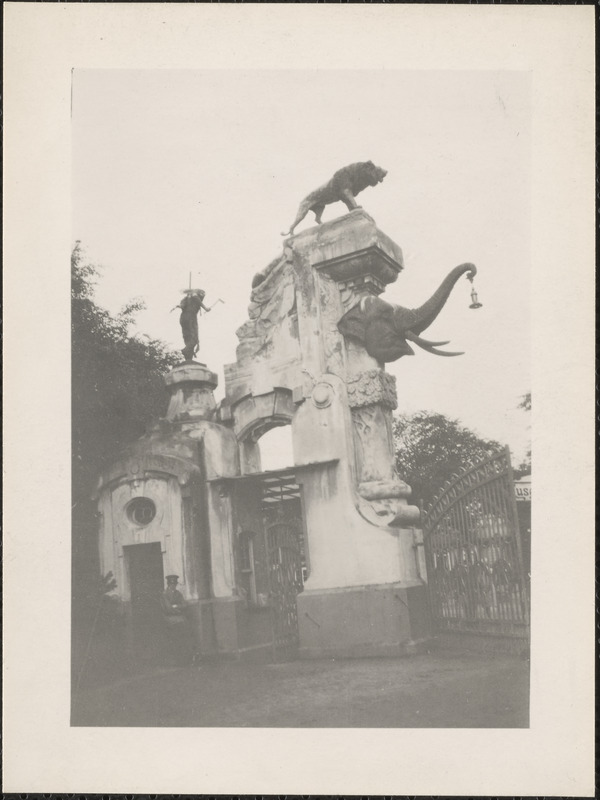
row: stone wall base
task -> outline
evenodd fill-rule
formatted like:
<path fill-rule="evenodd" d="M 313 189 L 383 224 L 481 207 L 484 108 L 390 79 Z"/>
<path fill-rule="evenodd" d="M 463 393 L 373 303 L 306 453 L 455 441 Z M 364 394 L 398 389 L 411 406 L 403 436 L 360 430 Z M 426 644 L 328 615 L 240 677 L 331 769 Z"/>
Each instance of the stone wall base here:
<path fill-rule="evenodd" d="M 299 658 L 395 656 L 417 653 L 430 634 L 430 628 L 426 586 L 420 585 L 407 587 L 399 584 L 386 584 L 317 591 L 305 591 L 298 596 L 298 613 L 300 640 Z"/>
<path fill-rule="evenodd" d="M 255 660 L 262 660 L 272 653 L 272 624 L 269 610 L 256 611 L 248 609 L 244 601 L 236 597 L 229 598 L 215 598 L 201 601 L 194 607 L 194 615 L 199 634 L 200 652 L 203 657 L 220 656 L 227 658 Z"/>

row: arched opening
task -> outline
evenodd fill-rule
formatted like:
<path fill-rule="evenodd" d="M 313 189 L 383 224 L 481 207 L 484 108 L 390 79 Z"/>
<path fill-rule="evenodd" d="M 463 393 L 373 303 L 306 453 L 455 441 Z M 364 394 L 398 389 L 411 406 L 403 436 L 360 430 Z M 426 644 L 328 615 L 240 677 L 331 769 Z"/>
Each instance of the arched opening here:
<path fill-rule="evenodd" d="M 233 428 L 240 444 L 241 473 L 247 475 L 273 469 L 280 469 L 293 466 L 293 461 L 290 426 L 296 410 L 291 391 L 278 387 L 268 394 L 257 396 L 249 395 L 244 397 L 232 407 Z"/>
<path fill-rule="evenodd" d="M 264 433 L 258 441 L 260 453 L 260 461 L 262 471 L 268 471 L 288 468 L 294 465 L 294 461 L 292 441 L 292 432 L 291 425 L 286 425 L 274 427 Z"/>

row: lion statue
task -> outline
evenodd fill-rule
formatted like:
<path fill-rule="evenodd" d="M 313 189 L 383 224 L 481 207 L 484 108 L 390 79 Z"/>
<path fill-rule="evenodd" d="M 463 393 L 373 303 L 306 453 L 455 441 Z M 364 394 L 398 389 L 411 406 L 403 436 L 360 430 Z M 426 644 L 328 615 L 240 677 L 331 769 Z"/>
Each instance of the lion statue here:
<path fill-rule="evenodd" d="M 289 231 L 280 235 L 284 236 L 293 235 L 294 229 L 305 217 L 310 209 L 314 212 L 317 224 L 321 224 L 321 218 L 326 205 L 339 201 L 344 202 L 349 211 L 359 207 L 355 200 L 357 194 L 369 186 L 375 186 L 383 180 L 388 171 L 374 165 L 372 161 L 354 163 L 335 172 L 331 180 L 309 194 L 300 204 L 297 215 Z"/>

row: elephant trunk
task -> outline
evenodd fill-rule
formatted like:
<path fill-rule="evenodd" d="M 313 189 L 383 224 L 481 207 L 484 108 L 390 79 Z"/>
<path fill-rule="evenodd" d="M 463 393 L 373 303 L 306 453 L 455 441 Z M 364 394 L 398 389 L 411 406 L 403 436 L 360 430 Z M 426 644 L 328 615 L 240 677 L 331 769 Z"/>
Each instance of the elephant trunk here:
<path fill-rule="evenodd" d="M 475 265 L 470 263 L 465 263 L 456 267 L 448 274 L 434 294 L 421 306 L 412 311 L 415 317 L 415 322 L 410 325 L 410 330 L 417 335 L 430 326 L 439 314 L 446 302 L 456 282 L 463 274 L 468 273 L 469 280 L 472 280 L 477 271 Z"/>

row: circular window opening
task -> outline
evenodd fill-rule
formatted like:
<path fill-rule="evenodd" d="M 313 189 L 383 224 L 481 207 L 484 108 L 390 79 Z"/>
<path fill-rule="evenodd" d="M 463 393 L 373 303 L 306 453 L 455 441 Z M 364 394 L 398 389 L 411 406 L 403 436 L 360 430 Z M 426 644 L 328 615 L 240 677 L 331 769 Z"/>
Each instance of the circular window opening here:
<path fill-rule="evenodd" d="M 145 497 L 139 497 L 131 501 L 127 508 L 127 515 L 131 521 L 138 525 L 147 525 L 153 520 L 156 514 L 156 507 L 153 501 Z"/>

